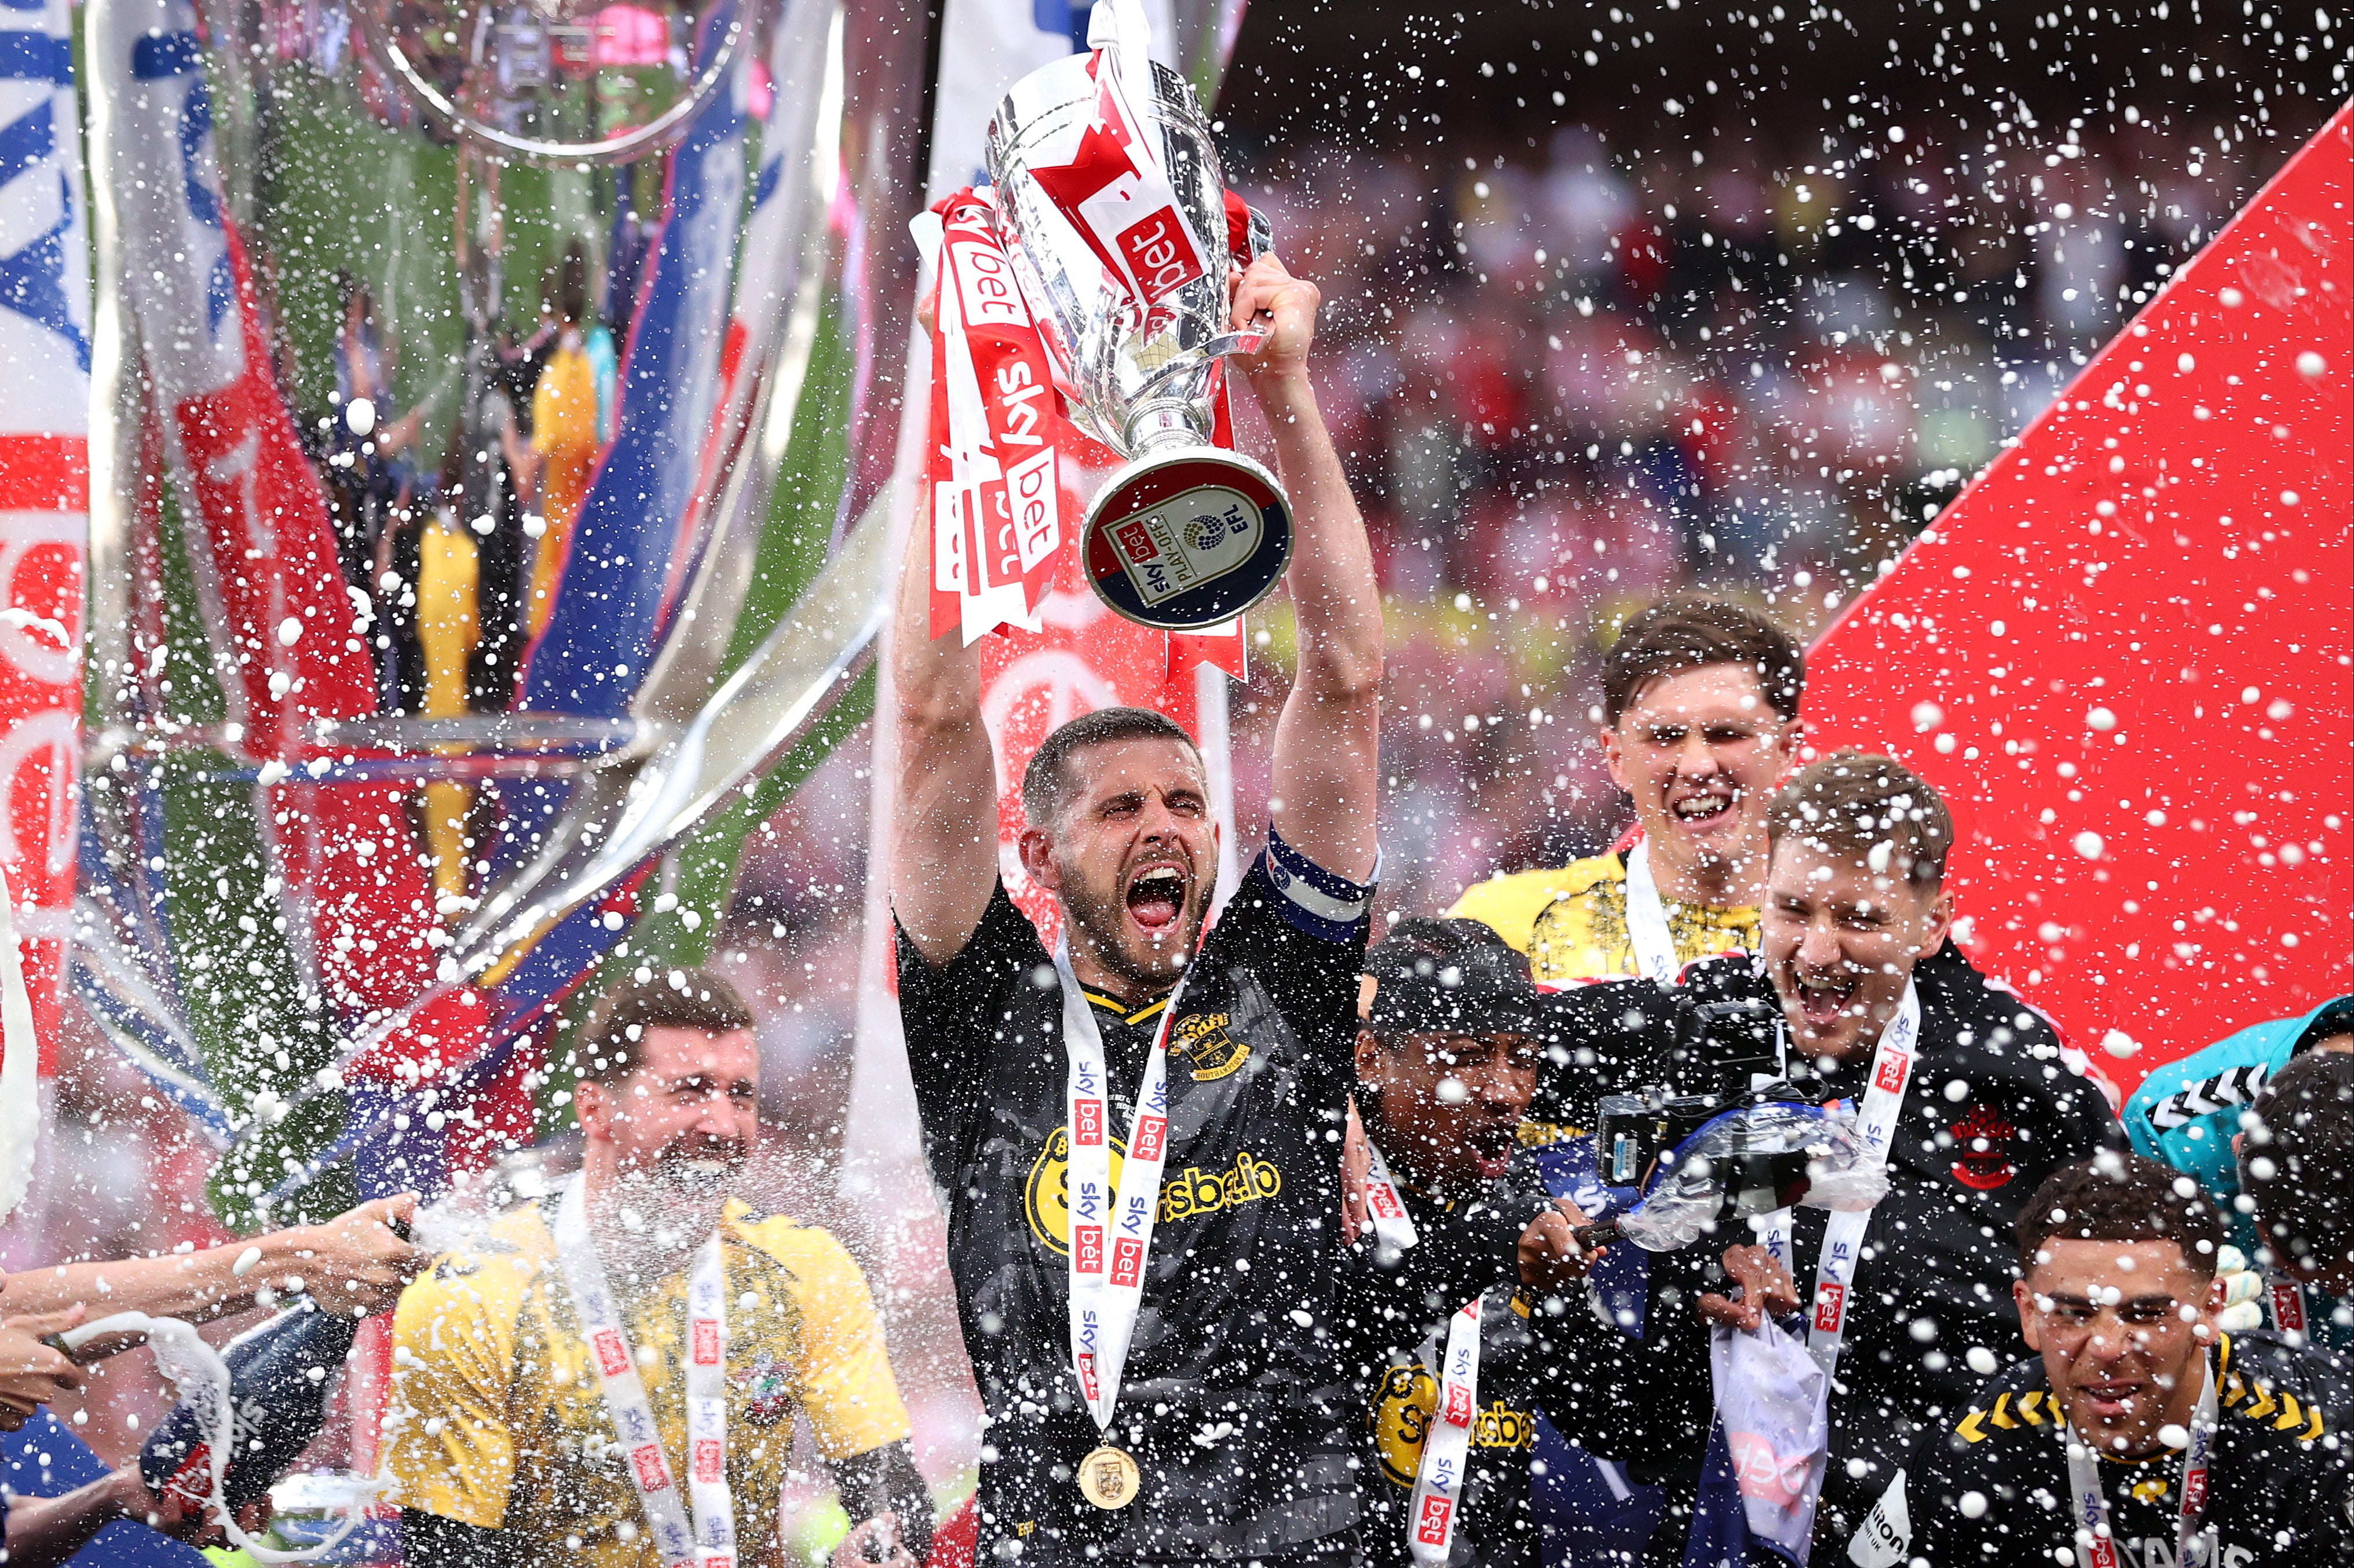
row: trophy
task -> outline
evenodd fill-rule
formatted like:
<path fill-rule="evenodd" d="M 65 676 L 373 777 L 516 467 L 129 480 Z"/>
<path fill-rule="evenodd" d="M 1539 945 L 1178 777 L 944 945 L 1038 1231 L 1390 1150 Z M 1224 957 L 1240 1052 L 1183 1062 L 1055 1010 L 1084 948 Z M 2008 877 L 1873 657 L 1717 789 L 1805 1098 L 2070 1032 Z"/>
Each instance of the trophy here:
<path fill-rule="evenodd" d="M 1190 85 L 1139 51 L 1125 61 L 1077 54 L 1031 73 L 1010 89 L 990 126 L 985 151 L 1003 240 L 1018 283 L 1066 391 L 1072 423 L 1128 460 L 1087 506 L 1081 535 L 1082 569 L 1097 594 L 1115 613 L 1156 629 L 1193 631 L 1229 621 L 1269 593 L 1288 564 L 1291 530 L 1288 503 L 1272 472 L 1252 459 L 1216 444 L 1223 355 L 1256 352 L 1267 340 L 1265 329 L 1229 330 L 1231 276 L 1226 187 L 1209 125 Z M 1264 218 L 1248 213 L 1248 249 L 1254 258 L 1267 248 Z"/>

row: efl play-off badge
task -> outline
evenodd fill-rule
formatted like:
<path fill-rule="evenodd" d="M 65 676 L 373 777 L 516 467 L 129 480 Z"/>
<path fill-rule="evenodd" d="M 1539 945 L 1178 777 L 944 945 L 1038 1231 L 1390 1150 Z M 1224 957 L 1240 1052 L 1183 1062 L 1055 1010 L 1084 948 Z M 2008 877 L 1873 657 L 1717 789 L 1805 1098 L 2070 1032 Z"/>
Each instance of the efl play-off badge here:
<path fill-rule="evenodd" d="M 1227 451 L 1191 448 L 1128 464 L 1095 500 L 1086 523 L 1084 563 L 1088 579 L 1106 604 L 1126 619 L 1165 630 L 1193 630 L 1229 621 L 1271 592 L 1288 566 L 1292 525 L 1284 495 L 1267 469 L 1249 458 Z"/>

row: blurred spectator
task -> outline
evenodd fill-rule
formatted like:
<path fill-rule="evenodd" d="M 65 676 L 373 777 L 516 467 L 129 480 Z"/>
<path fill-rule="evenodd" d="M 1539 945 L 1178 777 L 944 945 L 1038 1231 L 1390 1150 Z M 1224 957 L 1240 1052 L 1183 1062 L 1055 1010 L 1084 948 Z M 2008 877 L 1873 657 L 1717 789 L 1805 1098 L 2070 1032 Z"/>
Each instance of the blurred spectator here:
<path fill-rule="evenodd" d="M 526 622 L 526 641 L 535 641 L 546 628 L 577 518 L 600 450 L 600 395 L 596 366 L 586 348 L 588 269 L 585 252 L 577 239 L 565 254 L 556 289 L 555 310 L 558 331 L 532 394 L 532 444 L 543 475 L 539 498 L 541 530 L 534 545 Z"/>

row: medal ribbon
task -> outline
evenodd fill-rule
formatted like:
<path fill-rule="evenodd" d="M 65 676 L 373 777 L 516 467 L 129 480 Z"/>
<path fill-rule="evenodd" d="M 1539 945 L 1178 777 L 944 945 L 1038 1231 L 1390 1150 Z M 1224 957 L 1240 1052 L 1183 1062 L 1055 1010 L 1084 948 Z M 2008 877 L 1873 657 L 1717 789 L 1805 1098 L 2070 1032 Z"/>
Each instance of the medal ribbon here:
<path fill-rule="evenodd" d="M 1413 1247 L 1418 1242 L 1417 1231 L 1378 1147 L 1368 1136 L 1365 1141 L 1369 1162 L 1366 1194 L 1367 1213 L 1380 1245 L 1401 1251 Z"/>
<path fill-rule="evenodd" d="M 1910 979 L 1899 1008 L 1882 1032 L 1871 1061 L 1870 1079 L 1859 1117 L 1859 1131 L 1874 1164 L 1884 1169 L 1916 1054 L 1921 1012 L 1916 983 Z M 1827 1389 L 1839 1357 L 1846 1328 L 1851 1288 L 1871 1213 L 1830 1213 L 1821 1246 L 1812 1298 L 1808 1342 L 1809 1353 L 1824 1372 Z M 1786 1268 L 1791 1267 L 1790 1209 L 1775 1210 L 1758 1227 L 1761 1241 Z"/>
<path fill-rule="evenodd" d="M 1478 1382 L 1483 1296 L 1473 1298 L 1450 1319 L 1445 1347 L 1438 1399 L 1421 1451 L 1407 1523 L 1407 1545 L 1415 1568 L 1444 1568 L 1449 1558 L 1452 1533 L 1458 1519 L 1478 1409 Z"/>
<path fill-rule="evenodd" d="M 733 1497 L 726 1478 L 725 1273 L 720 1236 L 716 1231 L 698 1252 L 688 1287 L 689 1325 L 685 1382 L 692 1527 L 679 1493 L 601 1258 L 588 1230 L 582 1177 L 574 1177 L 560 1200 L 555 1230 L 558 1258 L 597 1370 L 607 1415 L 625 1453 L 630 1478 L 663 1568 L 735 1568 Z"/>
<path fill-rule="evenodd" d="M 1063 994 L 1063 1030 L 1066 1056 L 1069 1322 L 1071 1355 L 1080 1388 L 1099 1431 L 1108 1433 L 1140 1300 L 1168 1144 L 1166 1044 L 1183 989 L 1182 977 L 1163 1010 L 1135 1098 L 1136 1111 L 1116 1192 L 1111 1182 L 1108 1072 L 1099 1025 L 1069 963 L 1067 936 L 1057 939 L 1053 958 Z"/>
<path fill-rule="evenodd" d="M 1638 969 L 1643 976 L 1666 988 L 1677 985 L 1681 968 L 1665 911 L 1649 863 L 1648 839 L 1637 842 L 1628 856 L 1626 882 L 1626 925 Z"/>
<path fill-rule="evenodd" d="M 2208 1493 L 2210 1463 L 2218 1421 L 2218 1399 L 2211 1362 L 2202 1354 L 2202 1387 L 2190 1432 L 2178 1511 L 2177 1560 L 2182 1568 L 2190 1568 L 2201 1560 L 2197 1551 Z M 2063 1424 L 2078 1558 L 2084 1568 L 2119 1568 L 2119 1559 L 2100 1481 L 2098 1457 L 2071 1426 Z"/>

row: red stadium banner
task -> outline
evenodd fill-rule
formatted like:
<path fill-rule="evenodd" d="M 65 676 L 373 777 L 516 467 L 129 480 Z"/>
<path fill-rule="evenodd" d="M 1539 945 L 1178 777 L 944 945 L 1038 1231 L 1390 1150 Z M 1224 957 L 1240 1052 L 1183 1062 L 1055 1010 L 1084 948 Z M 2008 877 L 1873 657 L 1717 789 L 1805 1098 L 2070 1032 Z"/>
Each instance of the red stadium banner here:
<path fill-rule="evenodd" d="M 2074 1044 L 2126 1081 L 2250 1023 L 2302 1012 L 2349 989 L 2349 817 L 2354 817 L 2354 719 L 2349 706 L 2354 490 L 2349 109 L 2343 109 L 1942 515 L 1888 576 L 1827 630 L 1810 655 L 1807 707 L 1811 746 L 1855 745 L 1896 754 L 1946 792 L 1961 832 L 1951 875 L 1968 952 L 2058 1021 Z"/>

